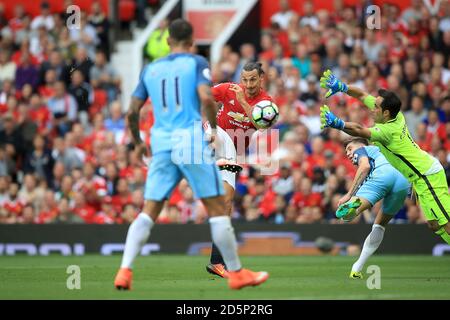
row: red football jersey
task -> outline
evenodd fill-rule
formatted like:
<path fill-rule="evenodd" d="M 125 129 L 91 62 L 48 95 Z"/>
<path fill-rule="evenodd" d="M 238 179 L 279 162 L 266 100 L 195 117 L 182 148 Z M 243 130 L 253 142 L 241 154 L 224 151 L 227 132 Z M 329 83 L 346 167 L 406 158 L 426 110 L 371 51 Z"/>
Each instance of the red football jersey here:
<path fill-rule="evenodd" d="M 217 114 L 217 125 L 226 131 L 229 130 L 241 129 L 245 132 L 251 129 L 256 130 L 256 129 L 246 113 L 243 107 L 238 103 L 235 92 L 229 89 L 231 82 L 216 85 L 211 89 L 216 102 L 220 102 L 222 106 Z M 250 99 L 246 98 L 247 103 L 252 106 L 261 101 L 264 100 L 274 101 L 265 91 L 261 89 L 260 93 L 256 96 Z M 247 148 L 249 144 L 249 139 L 245 139 L 245 148 Z M 237 138 L 234 136 L 234 143 L 237 147 Z M 238 85 L 245 91 L 244 87 L 240 84 Z"/>

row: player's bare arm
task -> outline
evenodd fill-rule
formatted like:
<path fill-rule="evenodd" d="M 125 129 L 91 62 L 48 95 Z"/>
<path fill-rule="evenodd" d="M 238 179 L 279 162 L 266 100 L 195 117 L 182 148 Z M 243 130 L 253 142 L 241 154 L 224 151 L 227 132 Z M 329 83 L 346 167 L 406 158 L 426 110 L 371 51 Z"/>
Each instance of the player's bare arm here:
<path fill-rule="evenodd" d="M 133 143 L 135 145 L 135 149 L 138 154 L 138 158 L 141 159 L 145 156 L 148 157 L 150 156 L 150 150 L 142 140 L 140 136 L 139 123 L 140 110 L 146 101 L 144 101 L 135 97 L 132 97 L 129 110 L 127 115 L 128 121 L 129 130 L 130 130 Z"/>
<path fill-rule="evenodd" d="M 348 86 L 348 89 L 347 94 L 359 100 L 364 103 L 364 100 L 369 94 L 361 89 L 355 86 Z"/>
<path fill-rule="evenodd" d="M 368 128 L 364 127 L 358 123 L 350 122 L 345 122 L 345 126 L 343 129 L 344 132 L 352 136 L 361 137 L 370 140 L 371 136 L 371 132 Z"/>
<path fill-rule="evenodd" d="M 347 194 L 339 200 L 338 206 L 348 201 L 354 196 L 361 185 L 364 182 L 368 175 L 370 171 L 370 164 L 367 157 L 361 157 L 359 160 L 358 164 L 358 168 L 354 178 Z"/>
<path fill-rule="evenodd" d="M 371 136 L 371 131 L 367 128 L 364 127 L 358 123 L 352 122 L 345 122 L 334 114 L 331 111 L 327 105 L 321 106 L 321 115 L 320 113 L 321 121 L 321 129 L 329 127 L 330 128 L 341 130 L 348 134 L 352 136 L 364 138 L 370 140 Z"/>

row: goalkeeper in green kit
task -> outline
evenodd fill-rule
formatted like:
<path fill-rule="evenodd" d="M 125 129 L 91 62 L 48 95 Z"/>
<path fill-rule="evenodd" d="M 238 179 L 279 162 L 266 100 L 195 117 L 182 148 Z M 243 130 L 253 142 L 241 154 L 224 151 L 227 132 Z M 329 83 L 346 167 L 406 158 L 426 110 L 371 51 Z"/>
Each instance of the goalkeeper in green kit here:
<path fill-rule="evenodd" d="M 382 153 L 391 164 L 410 181 L 417 196 L 418 202 L 424 213 L 430 228 L 450 245 L 450 197 L 444 169 L 438 160 L 421 149 L 413 140 L 406 125 L 404 116 L 400 110 L 401 102 L 397 95 L 393 92 L 382 89 L 378 91 L 379 96 L 375 97 L 354 86 L 348 86 L 333 75 L 328 69 L 320 80 L 321 87 L 328 89 L 326 98 L 338 92 L 343 92 L 363 102 L 370 110 L 374 119 L 375 125 L 370 128 L 365 128 L 361 124 L 352 122 L 345 122 L 330 111 L 329 107 L 325 105 L 321 107 L 321 117 L 322 129 L 328 127 L 341 130 L 352 136 L 356 136 L 365 138 L 378 147 Z M 340 206 L 339 210 L 355 210 L 359 204 L 350 201 Z"/>

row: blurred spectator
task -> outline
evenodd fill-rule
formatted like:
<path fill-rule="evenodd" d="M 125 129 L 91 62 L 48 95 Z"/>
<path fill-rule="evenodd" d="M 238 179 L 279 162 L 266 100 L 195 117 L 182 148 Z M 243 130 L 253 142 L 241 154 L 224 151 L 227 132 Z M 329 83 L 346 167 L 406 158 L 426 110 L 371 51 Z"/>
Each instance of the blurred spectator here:
<path fill-rule="evenodd" d="M 365 39 L 362 44 L 362 47 L 364 51 L 364 53 L 368 60 L 371 61 L 377 62 L 379 57 L 379 54 L 383 47 L 383 45 L 377 41 L 376 36 L 376 31 L 367 29 L 365 32 Z"/>
<path fill-rule="evenodd" d="M 11 183 L 11 179 L 10 176 L 8 176 L 0 175 L 0 211 L 2 210 L 4 202 L 8 199 L 8 195 L 9 185 Z"/>
<path fill-rule="evenodd" d="M 132 194 L 129 190 L 128 188 L 127 181 L 125 178 L 119 178 L 117 181 L 116 188 L 116 192 L 112 198 L 112 203 L 117 213 L 118 212 L 122 212 L 125 206 L 132 203 Z"/>
<path fill-rule="evenodd" d="M 432 134 L 434 135 L 438 134 L 441 130 L 445 130 L 443 123 L 440 121 L 439 116 L 437 110 L 431 110 L 428 112 L 428 116 L 424 121 L 427 125 L 427 131 Z"/>
<path fill-rule="evenodd" d="M 32 20 L 31 25 L 31 29 L 36 30 L 40 28 L 41 26 L 45 27 L 47 31 L 51 31 L 54 28 L 55 24 L 53 16 L 52 17 L 50 9 L 50 5 L 47 1 L 43 1 L 40 6 L 41 14 L 37 16 Z"/>
<path fill-rule="evenodd" d="M 324 171 L 321 167 L 314 167 L 313 172 L 313 176 L 311 181 L 312 183 L 312 192 L 315 193 L 319 193 L 323 194 L 325 190 L 326 186 L 326 179 Z"/>
<path fill-rule="evenodd" d="M 271 22 L 274 23 L 278 24 L 282 29 L 287 29 L 288 25 L 289 22 L 294 15 L 294 11 L 290 10 L 289 1 L 287 0 L 280 0 L 279 3 L 279 8 L 280 10 L 275 13 L 275 14 L 271 16 Z"/>
<path fill-rule="evenodd" d="M 82 72 L 84 76 L 85 81 L 90 82 L 90 71 L 92 67 L 94 64 L 91 59 L 88 55 L 88 51 L 83 47 L 77 46 L 72 65 L 71 73 L 74 70 L 78 70 Z"/>
<path fill-rule="evenodd" d="M 331 69 L 329 70 L 336 68 L 338 65 L 338 59 L 340 52 L 340 44 L 338 39 L 334 38 L 332 38 L 326 43 L 325 48 L 325 54 L 322 60 L 322 66 L 324 70 Z"/>
<path fill-rule="evenodd" d="M 74 201 L 73 210 L 74 214 L 81 218 L 84 222 L 89 224 L 95 222 L 96 215 L 96 211 L 95 207 L 92 206 L 87 203 L 86 200 L 84 193 L 80 192 L 76 192 L 74 195 Z"/>
<path fill-rule="evenodd" d="M 11 176 L 15 170 L 15 165 L 14 161 L 10 158 L 6 151 L 6 146 L 4 145 L 0 145 L 0 177 Z"/>
<path fill-rule="evenodd" d="M 185 223 L 191 223 L 200 224 L 205 222 L 207 217 L 206 210 L 200 200 L 194 199 L 193 193 L 191 187 L 187 186 L 182 195 L 182 199 L 177 206 L 180 212 L 180 221 L 178 222 Z"/>
<path fill-rule="evenodd" d="M 18 107 L 17 124 L 17 128 L 22 137 L 23 145 L 22 147 L 24 151 L 32 149 L 33 140 L 37 132 L 38 128 L 36 123 L 32 119 L 28 107 L 24 104 L 20 104 Z"/>
<path fill-rule="evenodd" d="M 73 200 L 75 195 L 74 189 L 73 191 L 74 185 L 74 178 L 70 175 L 67 174 L 62 177 L 60 189 L 54 193 L 54 199 L 58 202 L 62 200 L 62 199 L 66 199 L 70 204 Z"/>
<path fill-rule="evenodd" d="M 66 223 L 70 224 L 79 223 L 84 223 L 84 221 L 80 216 L 76 215 L 72 209 L 70 207 L 69 201 L 66 199 L 61 199 L 58 203 L 58 214 L 56 217 L 53 222 L 56 223 Z"/>
<path fill-rule="evenodd" d="M 91 6 L 91 10 L 88 19 L 88 23 L 94 27 L 96 31 L 97 36 L 99 40 L 97 47 L 99 49 L 101 48 L 105 53 L 106 57 L 109 58 L 110 54 L 110 49 L 108 37 L 109 35 L 109 29 L 110 25 L 107 17 L 103 11 L 99 1 L 94 1 Z"/>
<path fill-rule="evenodd" d="M 15 223 L 19 222 L 19 219 L 22 214 L 23 209 L 26 204 L 18 197 L 19 187 L 18 183 L 9 183 L 8 196 L 4 201 L 1 209 L 3 217 L 4 223 Z"/>
<path fill-rule="evenodd" d="M 319 20 L 315 13 L 314 8 L 314 2 L 308 0 L 303 2 L 303 13 L 300 20 L 300 26 L 305 26 L 310 25 L 313 30 L 317 29 L 319 24 Z"/>
<path fill-rule="evenodd" d="M 17 222 L 20 223 L 25 224 L 29 224 L 36 223 L 36 216 L 34 207 L 30 204 L 28 204 L 24 206 L 21 217 L 19 218 Z"/>
<path fill-rule="evenodd" d="M 32 94 L 30 101 L 29 107 L 28 111 L 30 119 L 37 125 L 37 129 L 38 133 L 44 135 L 42 136 L 46 136 L 49 134 L 52 127 L 52 116 L 50 111 L 46 105 L 42 103 L 40 96 L 37 94 Z"/>
<path fill-rule="evenodd" d="M 312 223 L 320 221 L 322 218 L 322 214 L 321 207 L 322 197 L 320 193 L 312 193 L 312 184 L 310 179 L 305 177 L 301 181 L 300 188 L 293 195 L 289 205 L 288 210 L 296 212 L 296 223 Z"/>
<path fill-rule="evenodd" d="M 77 103 L 73 96 L 66 91 L 66 86 L 63 81 L 57 81 L 54 86 L 54 94 L 48 101 L 48 106 L 53 116 L 54 127 L 55 127 L 57 134 L 62 136 L 66 134 L 70 130 L 72 122 L 76 120 L 78 107 Z"/>
<path fill-rule="evenodd" d="M 18 196 L 20 200 L 24 203 L 31 204 L 36 208 L 40 206 L 44 200 L 45 193 L 45 189 L 44 189 L 38 185 L 39 182 L 33 174 L 25 174 L 23 178 L 23 182 L 22 186 L 19 191 Z"/>
<path fill-rule="evenodd" d="M 106 165 L 104 178 L 105 178 L 106 191 L 108 196 L 112 196 L 116 194 L 117 192 L 116 187 L 117 189 L 118 175 L 118 171 L 115 163 L 110 162 Z"/>
<path fill-rule="evenodd" d="M 297 68 L 302 78 L 306 78 L 310 72 L 311 70 L 311 61 L 309 55 L 308 57 L 307 47 L 303 44 L 299 43 L 296 47 L 296 51 L 295 55 L 292 59 L 292 62 L 293 66 Z"/>
<path fill-rule="evenodd" d="M 10 53 L 6 50 L 2 49 L 1 51 L 0 49 L 0 84 L 4 83 L 5 80 L 15 80 L 16 72 L 16 66 L 10 59 Z"/>
<path fill-rule="evenodd" d="M 299 119 L 308 129 L 312 137 L 320 134 L 321 133 L 320 126 L 320 106 L 312 100 L 311 99 L 307 101 L 307 103 L 306 114 L 300 116 Z"/>
<path fill-rule="evenodd" d="M 403 84 L 410 93 L 414 85 L 418 82 L 419 82 L 418 72 L 418 68 L 417 63 L 413 60 L 410 59 L 405 62 L 404 69 L 405 78 L 403 80 Z"/>
<path fill-rule="evenodd" d="M 51 70 L 55 73 L 54 76 L 54 80 L 61 80 L 68 84 L 70 79 L 68 67 L 65 63 L 63 57 L 59 49 L 55 49 L 49 54 L 48 60 L 42 61 L 44 62 L 40 65 L 39 74 L 39 85 L 43 85 L 48 82 L 46 78 L 49 70 Z"/>
<path fill-rule="evenodd" d="M 402 14 L 402 19 L 407 23 L 412 20 L 410 19 L 420 20 L 421 16 L 422 16 L 421 11 L 422 5 L 421 0 L 411 0 L 411 6 L 404 10 Z"/>
<path fill-rule="evenodd" d="M 125 130 L 125 119 L 122 113 L 122 107 L 119 101 L 116 101 L 111 104 L 110 109 L 110 114 L 111 116 L 109 118 L 105 119 L 104 124 L 105 129 L 116 134 L 118 134 L 124 130 Z"/>
<path fill-rule="evenodd" d="M 450 30 L 450 7 L 449 3 L 444 1 L 443 3 L 442 1 L 442 6 L 444 6 L 444 15 L 442 19 L 440 20 L 439 25 L 439 30 L 443 32 L 446 32 Z"/>
<path fill-rule="evenodd" d="M 31 57 L 29 51 L 24 51 L 21 56 L 21 60 L 16 70 L 15 79 L 15 85 L 17 90 L 21 90 L 25 84 L 30 84 L 34 90 L 37 89 L 39 78 L 39 74 L 38 70 L 31 62 Z"/>
<path fill-rule="evenodd" d="M 77 49 L 77 47 L 70 37 L 70 33 L 68 28 L 63 28 L 63 29 L 59 31 L 58 38 L 57 36 L 58 49 L 61 53 L 61 55 L 65 61 L 71 61 L 74 59 Z"/>
<path fill-rule="evenodd" d="M 317 83 L 318 79 L 317 78 L 314 74 L 311 74 L 306 77 L 307 85 L 307 89 L 303 91 L 303 92 L 300 96 L 300 100 L 306 103 L 306 106 L 310 106 L 315 105 L 318 101 L 319 103 L 319 93 Z"/>
<path fill-rule="evenodd" d="M 12 114 L 9 113 L 3 116 L 3 127 L 0 131 L 0 146 L 4 146 L 8 157 L 9 157 L 15 161 L 18 161 L 22 156 L 24 152 L 24 145 L 22 137 L 20 130 L 17 126 L 17 123 Z"/>
<path fill-rule="evenodd" d="M 85 12 L 81 11 L 80 22 L 80 28 L 70 28 L 70 37 L 73 42 L 77 45 L 77 48 L 84 48 L 88 57 L 93 60 L 95 58 L 95 54 L 97 46 L 100 42 L 99 37 L 98 39 L 96 28 L 90 24 L 88 24 L 87 16 Z"/>
<path fill-rule="evenodd" d="M 91 85 L 85 81 L 83 73 L 79 70 L 75 70 L 72 74 L 71 79 L 71 83 L 69 86 L 68 91 L 75 99 L 77 103 L 79 113 L 81 112 L 85 114 L 86 118 L 88 114 L 89 108 L 93 101 L 93 91 Z"/>
<path fill-rule="evenodd" d="M 279 177 L 272 181 L 272 185 L 273 191 L 277 194 L 282 196 L 288 203 L 292 195 L 294 188 L 293 178 L 291 168 L 291 164 L 288 162 L 283 162 L 280 167 Z"/>
<path fill-rule="evenodd" d="M 58 137 L 54 139 L 52 155 L 56 163 L 60 162 L 64 168 L 64 172 L 70 173 L 74 169 L 83 167 L 83 161 L 80 157 L 79 152 L 74 148 L 67 147 L 67 146 L 63 138 Z"/>
<path fill-rule="evenodd" d="M 244 66 L 247 62 L 254 61 L 256 60 L 256 50 L 253 44 L 247 43 L 245 43 L 240 46 L 240 57 L 241 57 L 232 79 L 232 82 L 238 83 L 240 82 L 240 78 L 241 72 Z"/>
<path fill-rule="evenodd" d="M 90 78 L 91 84 L 94 89 L 101 89 L 106 91 L 108 95 L 108 101 L 110 102 L 114 101 L 117 97 L 121 83 L 120 78 L 115 70 L 112 65 L 107 62 L 105 53 L 101 51 L 97 51 L 95 58 L 95 62 L 90 71 Z"/>
<path fill-rule="evenodd" d="M 422 122 L 426 119 L 427 115 L 427 111 L 425 109 L 424 111 L 423 101 L 421 97 L 419 96 L 414 96 L 412 100 L 411 106 L 411 110 L 405 112 L 404 114 L 407 125 L 410 130 L 410 133 L 413 139 L 416 140 L 417 136 L 416 132 L 418 124 Z"/>
<path fill-rule="evenodd" d="M 51 185 L 52 173 L 53 169 L 54 161 L 51 155 L 51 151 L 45 147 L 45 141 L 42 135 L 35 135 L 33 142 L 33 150 L 28 152 L 26 155 L 24 163 L 24 172 L 33 174 L 47 182 L 47 185 Z"/>
<path fill-rule="evenodd" d="M 127 204 L 121 216 L 123 223 L 127 224 L 131 224 L 133 222 L 139 211 L 138 208 L 137 208 L 130 204 Z"/>
<path fill-rule="evenodd" d="M 427 131 L 427 125 L 423 122 L 418 124 L 417 123 L 416 132 L 415 130 L 416 138 L 415 140 L 419 147 L 428 153 L 431 149 L 431 140 L 433 136 L 433 134 L 432 133 Z"/>

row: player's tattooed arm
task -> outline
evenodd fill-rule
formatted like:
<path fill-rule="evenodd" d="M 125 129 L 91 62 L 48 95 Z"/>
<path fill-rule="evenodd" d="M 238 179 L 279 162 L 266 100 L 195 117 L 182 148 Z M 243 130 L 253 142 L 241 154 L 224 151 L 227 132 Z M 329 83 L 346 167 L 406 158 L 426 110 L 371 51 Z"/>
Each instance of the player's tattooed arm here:
<path fill-rule="evenodd" d="M 127 115 L 129 130 L 130 130 L 133 142 L 136 145 L 142 144 L 143 142 L 140 136 L 139 125 L 139 120 L 140 110 L 144 104 L 146 102 L 135 97 L 132 97 L 129 110 Z"/>
<path fill-rule="evenodd" d="M 140 136 L 139 123 L 139 118 L 140 110 L 144 104 L 146 102 L 135 97 L 132 97 L 130 107 L 127 116 L 128 124 L 130 132 L 131 132 L 132 140 L 134 144 L 134 149 L 137 154 L 138 158 L 141 163 L 141 165 L 146 166 L 145 159 L 143 162 L 144 157 L 151 157 L 151 151 L 144 141 L 143 142 Z"/>
<path fill-rule="evenodd" d="M 358 164 L 358 169 L 356 174 L 349 191 L 348 194 L 351 196 L 349 197 L 354 196 L 361 185 L 364 182 L 368 175 L 370 171 L 370 165 L 369 161 L 367 157 L 361 157 Z"/>
<path fill-rule="evenodd" d="M 370 171 L 370 164 L 367 157 L 360 157 L 358 165 L 358 169 L 352 182 L 348 192 L 339 201 L 338 206 L 339 206 L 348 201 L 354 196 L 367 177 Z"/>

